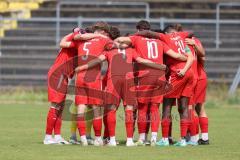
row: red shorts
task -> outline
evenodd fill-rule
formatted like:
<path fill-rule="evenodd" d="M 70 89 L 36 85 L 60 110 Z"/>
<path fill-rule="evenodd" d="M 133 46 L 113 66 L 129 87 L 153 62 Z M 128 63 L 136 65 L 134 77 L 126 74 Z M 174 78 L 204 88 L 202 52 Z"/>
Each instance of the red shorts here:
<path fill-rule="evenodd" d="M 197 84 L 195 88 L 194 96 L 195 104 L 200 103 L 204 103 L 206 98 L 207 83 L 207 79 L 199 79 L 197 82 Z"/>
<path fill-rule="evenodd" d="M 48 101 L 51 102 L 59 103 L 64 101 L 66 97 L 68 85 L 68 78 L 72 78 L 73 73 L 74 69 L 74 65 L 75 65 L 73 60 L 72 57 L 66 55 L 62 53 L 59 54 L 55 62 L 51 67 L 48 72 L 48 78 L 47 76 L 48 82 Z"/>
<path fill-rule="evenodd" d="M 180 98 L 182 96 L 187 97 L 191 97 L 193 94 L 193 89 L 194 85 L 193 80 L 193 74 L 192 70 L 188 70 L 184 76 L 185 77 L 180 77 L 176 74 L 178 73 L 172 72 L 170 74 L 168 82 L 172 85 L 172 90 L 170 91 L 165 95 L 164 94 L 164 98 Z"/>
<path fill-rule="evenodd" d="M 189 105 L 195 105 L 196 104 L 195 99 L 195 95 L 197 84 L 198 79 L 194 79 L 193 82 L 193 94 L 190 98 L 189 103 Z"/>
<path fill-rule="evenodd" d="M 135 89 L 134 79 L 126 79 L 125 76 L 112 76 L 111 78 L 107 79 L 107 85 L 105 91 L 105 104 L 113 104 L 118 106 L 120 104 L 121 98 L 124 106 L 128 105 L 135 106 L 137 103 L 137 101 Z"/>
<path fill-rule="evenodd" d="M 60 103 L 64 101 L 65 101 L 66 96 L 67 92 L 68 84 L 68 77 L 62 75 L 56 72 L 54 72 L 54 68 L 51 68 L 48 73 L 48 101 L 51 102 Z"/>
<path fill-rule="evenodd" d="M 99 78 L 91 82 L 90 82 L 87 80 L 82 76 L 77 76 L 76 82 L 75 97 L 75 101 L 76 105 L 82 104 L 93 105 L 102 105 L 103 103 L 103 99 L 104 95 L 102 89 L 102 80 Z"/>
<path fill-rule="evenodd" d="M 165 77 L 153 76 L 145 76 L 143 77 L 139 77 L 138 82 L 138 86 L 136 87 L 137 91 L 138 104 L 139 103 L 162 103 L 163 101 L 163 95 L 167 92 L 166 89 L 167 81 L 166 83 Z"/>

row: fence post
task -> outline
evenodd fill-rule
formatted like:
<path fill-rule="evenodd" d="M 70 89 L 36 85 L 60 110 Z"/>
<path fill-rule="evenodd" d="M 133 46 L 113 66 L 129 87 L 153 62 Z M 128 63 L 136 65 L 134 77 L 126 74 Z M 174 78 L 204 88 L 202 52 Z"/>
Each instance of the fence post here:
<path fill-rule="evenodd" d="M 220 39 L 220 3 L 218 3 L 216 7 L 216 43 L 215 41 L 216 45 L 216 49 L 219 49 Z"/>
<path fill-rule="evenodd" d="M 78 26 L 76 26 L 82 28 L 82 17 L 80 15 L 78 18 L 78 23 L 77 21 Z"/>
<path fill-rule="evenodd" d="M 234 94 L 234 93 L 236 90 L 240 81 L 240 67 L 239 65 L 238 70 L 231 85 L 228 93 L 229 96 L 233 94 Z"/>
<path fill-rule="evenodd" d="M 58 1 L 57 3 L 56 10 L 56 45 L 57 47 L 59 42 L 60 36 L 60 12 L 61 2 Z"/>
<path fill-rule="evenodd" d="M 146 3 L 146 16 L 145 14 L 147 20 L 148 19 L 150 18 L 150 8 L 149 3 Z"/>
<path fill-rule="evenodd" d="M 165 26 L 165 18 L 161 17 L 160 20 L 160 29 L 163 30 Z"/>

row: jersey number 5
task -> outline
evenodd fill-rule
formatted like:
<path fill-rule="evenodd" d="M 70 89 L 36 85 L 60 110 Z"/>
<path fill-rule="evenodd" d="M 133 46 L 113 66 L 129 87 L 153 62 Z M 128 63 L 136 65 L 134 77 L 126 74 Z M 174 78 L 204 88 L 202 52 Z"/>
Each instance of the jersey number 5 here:
<path fill-rule="evenodd" d="M 150 59 L 154 59 L 158 58 L 158 51 L 157 42 L 153 41 L 147 41 L 148 54 L 148 58 Z"/>
<path fill-rule="evenodd" d="M 82 60 L 87 60 L 89 53 L 89 48 L 87 46 L 91 44 L 91 42 L 85 42 L 83 48 L 83 49 L 86 53 L 83 57 L 82 55 Z"/>

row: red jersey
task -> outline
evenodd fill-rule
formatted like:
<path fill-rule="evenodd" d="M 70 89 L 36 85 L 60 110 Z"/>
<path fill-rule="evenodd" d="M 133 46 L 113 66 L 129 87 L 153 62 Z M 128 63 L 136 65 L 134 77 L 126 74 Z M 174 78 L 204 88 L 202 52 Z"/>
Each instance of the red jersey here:
<path fill-rule="evenodd" d="M 78 45 L 78 65 L 82 65 L 87 63 L 92 60 L 98 57 L 104 50 L 105 45 L 110 41 L 110 39 L 101 37 L 98 37 L 87 41 L 81 42 Z M 92 68 L 88 70 L 87 69 L 87 74 L 88 72 L 90 76 L 96 76 L 96 74 L 98 74 L 98 78 L 100 78 L 100 65 L 97 66 Z M 78 76 L 85 76 L 86 71 L 85 71 L 78 73 Z"/>
<path fill-rule="evenodd" d="M 194 59 L 193 58 L 193 62 L 191 66 L 193 72 L 194 78 L 194 79 L 198 79 L 198 68 L 197 64 L 198 66 L 197 56 L 195 51 L 192 45 L 187 45 L 191 51 L 192 54 Z"/>
<path fill-rule="evenodd" d="M 189 34 L 188 32 L 173 32 L 175 33 L 165 34 L 159 33 L 160 37 L 160 40 L 164 41 L 172 50 L 180 54 L 185 54 L 186 43 L 184 42 L 185 38 L 187 38 Z M 180 61 L 170 57 L 167 57 L 166 62 L 167 65 L 169 66 L 170 70 L 175 71 L 184 67 L 186 62 Z"/>
<path fill-rule="evenodd" d="M 198 59 L 197 63 L 198 75 L 198 79 L 207 79 L 207 75 L 205 70 L 204 67 L 204 61 L 202 61 Z M 202 44 L 200 40 L 195 37 L 192 38 L 195 40 L 196 45 L 200 46 L 201 48 L 202 46 Z"/>
<path fill-rule="evenodd" d="M 61 48 L 57 57 L 56 58 L 55 63 L 59 63 L 58 62 L 61 58 L 61 62 L 64 58 L 64 61 L 66 61 L 73 57 L 77 55 L 77 51 L 75 47 L 71 47 L 73 48 Z M 78 33 L 73 33 L 68 36 L 67 37 L 67 41 L 73 41 L 74 36 Z"/>
<path fill-rule="evenodd" d="M 135 47 L 137 54 L 141 57 L 145 59 L 148 59 L 154 62 L 159 64 L 163 64 L 163 54 L 167 52 L 170 48 L 164 43 L 157 39 L 152 39 L 144 37 L 138 36 L 130 36 L 131 41 L 133 46 Z"/>
<path fill-rule="evenodd" d="M 107 52 L 107 51 L 103 54 L 105 55 L 108 62 L 108 66 L 107 77 L 108 79 L 112 77 L 113 76 L 122 76 L 133 77 L 133 64 L 132 66 L 133 61 L 137 58 L 137 54 L 134 48 L 128 48 L 126 49 L 114 49 Z"/>

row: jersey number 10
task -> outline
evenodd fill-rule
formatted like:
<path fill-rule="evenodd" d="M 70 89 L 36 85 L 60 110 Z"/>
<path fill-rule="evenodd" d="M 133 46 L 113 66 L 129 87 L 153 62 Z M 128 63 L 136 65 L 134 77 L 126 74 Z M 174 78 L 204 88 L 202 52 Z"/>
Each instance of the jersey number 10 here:
<path fill-rule="evenodd" d="M 158 49 L 157 42 L 153 41 L 147 41 L 148 54 L 148 58 L 150 59 L 154 59 L 158 58 Z"/>

